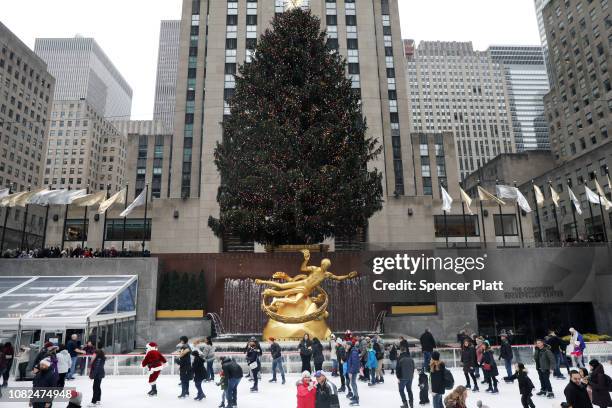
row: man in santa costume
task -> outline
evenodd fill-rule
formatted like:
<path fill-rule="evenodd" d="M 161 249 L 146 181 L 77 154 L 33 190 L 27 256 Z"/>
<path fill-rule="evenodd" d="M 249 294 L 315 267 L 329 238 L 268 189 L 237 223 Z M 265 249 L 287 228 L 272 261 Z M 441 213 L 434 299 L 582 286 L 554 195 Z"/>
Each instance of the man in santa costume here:
<path fill-rule="evenodd" d="M 148 394 L 150 396 L 156 396 L 157 394 L 156 382 L 161 372 L 167 361 L 162 354 L 158 351 L 156 342 L 149 342 L 146 346 L 146 353 L 145 357 L 142 362 L 142 367 L 147 367 L 150 373 L 148 382 L 151 386 L 151 389 Z"/>

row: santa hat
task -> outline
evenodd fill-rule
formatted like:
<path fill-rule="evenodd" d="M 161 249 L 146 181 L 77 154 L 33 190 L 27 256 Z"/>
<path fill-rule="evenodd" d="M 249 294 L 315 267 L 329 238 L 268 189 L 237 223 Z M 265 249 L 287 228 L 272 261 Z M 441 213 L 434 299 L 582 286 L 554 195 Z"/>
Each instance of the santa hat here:
<path fill-rule="evenodd" d="M 154 342 L 148 342 L 146 346 L 147 351 L 153 350 L 157 350 L 158 344 Z"/>

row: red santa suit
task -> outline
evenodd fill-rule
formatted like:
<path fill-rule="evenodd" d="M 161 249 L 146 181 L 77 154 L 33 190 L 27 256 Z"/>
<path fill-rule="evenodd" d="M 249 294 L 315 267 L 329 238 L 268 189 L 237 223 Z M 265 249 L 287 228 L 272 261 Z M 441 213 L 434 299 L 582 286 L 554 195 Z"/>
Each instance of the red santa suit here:
<path fill-rule="evenodd" d="M 142 367 L 147 367 L 150 373 L 148 381 L 150 385 L 154 385 L 161 372 L 167 361 L 163 355 L 158 351 L 156 343 L 152 342 L 147 344 L 146 349 L 147 351 L 145 357 L 142 362 Z"/>

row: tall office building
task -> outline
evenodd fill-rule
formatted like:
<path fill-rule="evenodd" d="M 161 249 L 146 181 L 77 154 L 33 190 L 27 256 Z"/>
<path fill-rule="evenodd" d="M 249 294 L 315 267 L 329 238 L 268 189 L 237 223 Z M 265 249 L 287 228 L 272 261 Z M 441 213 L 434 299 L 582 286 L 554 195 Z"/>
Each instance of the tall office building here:
<path fill-rule="evenodd" d="M 503 64 L 510 100 L 510 109 L 512 117 L 514 134 L 517 152 L 522 152 L 528 150 L 546 150 L 550 149 L 548 134 L 548 126 L 544 116 L 544 106 L 543 97 L 550 89 L 541 46 L 491 46 L 488 51 L 493 61 Z"/>
<path fill-rule="evenodd" d="M 179 53 L 180 27 L 180 20 L 161 20 L 156 84 L 153 121 L 162 121 L 168 132 L 172 132 L 174 123 L 176 96 L 176 87 Z"/>
<path fill-rule="evenodd" d="M 549 60 L 548 41 L 547 43 L 546 32 L 543 17 L 543 8 L 552 0 L 534 0 L 535 2 L 536 15 L 539 33 L 541 43 L 542 47 L 542 51 L 544 59 L 544 63 L 546 67 L 549 81 L 550 84 L 552 84 L 552 80 L 553 72 L 550 65 Z"/>
<path fill-rule="evenodd" d="M 457 149 L 459 169 L 462 179 L 491 159 L 501 153 L 516 151 L 510 106 L 510 99 L 503 66 L 492 59 L 487 51 L 474 51 L 471 42 L 430 42 L 424 41 L 419 44 L 412 57 L 407 58 L 407 75 L 411 111 L 411 121 L 413 130 L 417 132 L 453 132 Z"/>
<path fill-rule="evenodd" d="M 86 99 L 91 106 L 100 114 L 107 118 L 112 117 L 116 119 L 129 119 L 131 110 L 132 89 L 120 73 L 93 38 L 85 38 L 77 36 L 73 38 L 37 38 L 35 42 L 35 53 L 47 63 L 49 72 L 56 78 L 54 100 L 75 100 Z"/>
<path fill-rule="evenodd" d="M 5 26 L 0 22 L 0 45 L 1 49 L 0 60 L 0 188 L 11 186 L 14 191 L 22 191 L 30 187 L 38 187 L 42 185 L 41 176 L 53 96 L 55 80 L 49 72 L 46 63 L 40 58 Z"/>
<path fill-rule="evenodd" d="M 118 131 L 112 122 L 107 120 L 86 100 L 57 100 L 53 103 L 44 176 L 44 185 L 57 189 L 62 188 L 83 189 L 87 188 L 91 191 L 103 190 L 109 186 L 112 192 L 117 191 L 125 184 L 126 151 L 127 138 Z"/>
<path fill-rule="evenodd" d="M 612 60 L 610 54 L 610 39 L 612 22 L 606 1 L 575 0 L 571 1 L 552 0 L 542 10 L 550 54 L 550 60 L 555 72 L 551 89 L 545 98 L 546 116 L 550 126 L 551 148 L 556 160 L 561 163 L 566 162 L 589 152 L 599 150 L 602 145 L 609 143 L 609 127 L 612 122 L 612 85 L 610 81 L 610 71 L 612 71 Z"/>

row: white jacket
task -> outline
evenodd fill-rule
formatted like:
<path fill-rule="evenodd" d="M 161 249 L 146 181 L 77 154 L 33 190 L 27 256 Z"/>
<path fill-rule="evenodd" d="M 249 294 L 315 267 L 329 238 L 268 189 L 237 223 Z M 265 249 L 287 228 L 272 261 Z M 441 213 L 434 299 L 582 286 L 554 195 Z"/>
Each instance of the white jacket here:
<path fill-rule="evenodd" d="M 71 357 L 68 351 L 66 350 L 62 350 L 61 352 L 57 353 L 56 358 L 57 356 L 58 364 L 58 373 L 60 374 L 67 373 L 69 370 L 71 366 Z"/>

